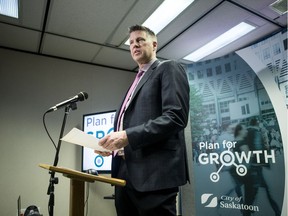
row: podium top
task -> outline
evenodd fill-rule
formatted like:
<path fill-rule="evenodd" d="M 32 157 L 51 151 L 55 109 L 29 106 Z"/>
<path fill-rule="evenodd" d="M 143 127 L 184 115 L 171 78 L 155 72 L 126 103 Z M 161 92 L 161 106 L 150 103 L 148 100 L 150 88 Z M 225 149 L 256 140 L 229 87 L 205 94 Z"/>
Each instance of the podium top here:
<path fill-rule="evenodd" d="M 124 186 L 126 185 L 126 181 L 121 179 L 107 177 L 99 175 L 96 176 L 71 169 L 62 167 L 56 167 L 51 165 L 45 164 L 39 164 L 40 167 L 51 171 L 61 173 L 65 176 L 69 178 L 74 179 L 80 180 L 82 181 L 93 182 L 97 181 L 107 183 L 118 186 Z"/>

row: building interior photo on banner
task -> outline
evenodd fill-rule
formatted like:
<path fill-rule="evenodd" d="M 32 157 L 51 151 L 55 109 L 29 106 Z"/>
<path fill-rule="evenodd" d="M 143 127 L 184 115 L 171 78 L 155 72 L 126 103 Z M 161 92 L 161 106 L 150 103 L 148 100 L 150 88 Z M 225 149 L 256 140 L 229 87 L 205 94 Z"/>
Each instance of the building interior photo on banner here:
<path fill-rule="evenodd" d="M 123 117 L 118 117 L 123 100 L 139 69 L 139 64 L 131 47 L 150 43 L 138 37 L 134 46 L 129 34 L 129 26 L 142 25 L 152 30 L 157 38 L 157 43 L 153 42 L 153 51 L 162 64 L 177 61 L 185 71 L 181 77 L 176 70 L 168 85 L 176 89 L 179 98 L 185 98 L 184 87 L 189 85 L 189 103 L 187 93 L 187 125 L 183 126 L 186 146 L 185 158 L 186 170 L 189 181 L 184 185 L 175 182 L 181 175 L 169 179 L 164 175 L 159 185 L 171 182 L 180 188 L 175 193 L 176 216 L 287 216 L 288 195 L 287 191 L 288 179 L 287 167 L 288 141 L 288 70 L 287 47 L 287 0 L 130 0 L 90 1 L 48 0 L 0 0 L 0 90 L 2 94 L 0 113 L 0 164 L 1 176 L 0 215 L 29 215 L 116 216 L 119 209 L 116 204 L 115 188 L 127 190 L 135 183 L 114 176 L 111 164 L 115 163 L 117 155 L 104 156 L 99 152 L 95 153 L 95 148 L 100 151 L 107 150 L 97 144 L 98 140 L 124 128 Z M 152 164 L 148 154 L 152 147 L 142 146 L 141 153 L 129 145 L 124 148 L 125 155 L 121 157 L 122 164 L 131 162 L 131 166 L 140 166 L 140 157 L 146 158 L 157 173 L 165 173 L 169 163 L 178 160 L 170 154 L 163 164 Z M 146 71 L 132 94 L 130 104 L 134 106 L 133 98 L 148 75 Z M 141 104 L 143 112 L 151 109 L 151 113 L 162 108 L 146 103 Z M 167 90 L 165 70 L 161 79 L 155 78 L 151 83 L 161 82 L 163 89 Z M 148 182 L 156 176 L 141 172 L 140 167 L 136 177 L 145 176 Z M 149 88 L 149 100 L 153 101 L 157 89 Z M 145 126 L 157 122 L 152 115 Z M 170 173 L 180 173 L 181 167 L 177 166 Z M 132 198 L 133 203 L 142 203 L 141 199 Z M 168 94 L 161 93 L 160 101 Z M 121 126 L 114 127 L 120 118 Z M 185 82 L 177 85 L 183 76 Z M 172 137 L 166 130 L 165 137 Z M 154 199 L 145 203 L 150 206 Z M 130 120 L 137 122 L 141 117 Z M 170 95 L 169 102 L 175 99 Z M 129 103 L 125 109 L 131 108 Z M 155 130 L 155 138 L 159 136 Z"/>

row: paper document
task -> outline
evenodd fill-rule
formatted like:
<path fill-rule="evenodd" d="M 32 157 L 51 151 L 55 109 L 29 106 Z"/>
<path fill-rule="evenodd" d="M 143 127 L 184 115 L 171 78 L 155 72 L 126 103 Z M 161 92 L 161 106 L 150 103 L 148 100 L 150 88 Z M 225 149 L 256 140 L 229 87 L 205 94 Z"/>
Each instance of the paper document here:
<path fill-rule="evenodd" d="M 96 150 L 105 152 L 109 152 L 111 151 L 104 148 L 98 144 L 99 140 L 99 139 L 80 130 L 76 128 L 73 128 L 70 132 L 65 135 L 61 140 L 74 144 L 80 145 L 81 146 L 90 148 Z"/>

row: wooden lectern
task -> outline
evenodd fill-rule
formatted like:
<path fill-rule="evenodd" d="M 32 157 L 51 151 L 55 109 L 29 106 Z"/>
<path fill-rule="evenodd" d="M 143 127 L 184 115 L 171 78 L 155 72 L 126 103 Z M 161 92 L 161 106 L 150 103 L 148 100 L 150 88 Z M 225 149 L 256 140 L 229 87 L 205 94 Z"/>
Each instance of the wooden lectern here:
<path fill-rule="evenodd" d="M 69 216 L 84 216 L 84 212 L 85 186 L 84 182 L 93 182 L 97 181 L 111 184 L 112 185 L 121 186 L 125 186 L 126 185 L 126 181 L 121 179 L 111 178 L 99 175 L 98 176 L 84 173 L 82 172 L 71 169 L 60 167 L 56 167 L 51 165 L 43 164 L 39 164 L 39 166 L 45 169 L 55 172 L 61 173 L 66 177 L 70 178 L 70 197 L 69 212 Z"/>

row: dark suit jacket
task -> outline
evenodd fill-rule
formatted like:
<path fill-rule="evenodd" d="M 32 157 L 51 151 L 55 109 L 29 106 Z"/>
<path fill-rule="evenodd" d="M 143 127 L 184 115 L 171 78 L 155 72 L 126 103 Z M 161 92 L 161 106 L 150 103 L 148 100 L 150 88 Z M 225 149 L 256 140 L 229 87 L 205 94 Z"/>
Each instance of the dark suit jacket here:
<path fill-rule="evenodd" d="M 161 62 L 156 60 L 144 75 L 136 88 L 130 103 L 124 115 L 123 124 L 123 128 L 127 134 L 129 145 L 125 147 L 125 160 L 127 167 L 129 178 L 136 190 L 141 191 L 150 191 L 171 188 L 186 184 L 189 179 L 188 174 L 186 148 L 184 137 L 184 129 L 187 125 L 189 109 L 189 86 L 186 73 L 181 65 L 175 61 L 167 61 Z M 117 177 L 119 166 L 120 157 L 114 157 L 112 161 L 112 177 Z M 114 129 L 115 128 L 119 113 L 116 113 Z"/>

